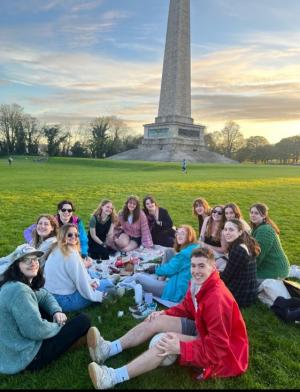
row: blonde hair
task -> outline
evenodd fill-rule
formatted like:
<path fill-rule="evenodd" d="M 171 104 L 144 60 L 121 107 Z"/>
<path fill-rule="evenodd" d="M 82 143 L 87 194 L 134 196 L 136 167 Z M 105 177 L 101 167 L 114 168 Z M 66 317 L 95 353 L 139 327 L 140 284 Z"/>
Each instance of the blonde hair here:
<path fill-rule="evenodd" d="M 112 223 L 117 223 L 118 219 L 117 212 L 116 214 L 115 206 L 114 208 L 112 201 L 108 199 L 103 199 L 98 206 L 94 211 L 92 215 L 94 215 L 98 217 L 101 217 L 103 207 L 109 203 L 111 203 L 112 204 L 112 208 L 111 219 Z"/>
<path fill-rule="evenodd" d="M 67 256 L 71 253 L 71 248 L 75 248 L 79 253 L 80 251 L 80 245 L 79 236 L 78 236 L 76 245 L 72 246 L 68 244 L 66 238 L 70 228 L 75 228 L 78 235 L 78 228 L 75 224 L 71 224 L 69 223 L 60 227 L 58 233 L 58 246 L 64 255 Z"/>

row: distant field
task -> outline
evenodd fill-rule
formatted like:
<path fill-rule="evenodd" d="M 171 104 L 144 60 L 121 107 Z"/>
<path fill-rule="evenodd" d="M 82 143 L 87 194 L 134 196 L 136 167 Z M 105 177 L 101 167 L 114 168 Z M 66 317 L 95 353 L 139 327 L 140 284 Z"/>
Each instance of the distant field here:
<path fill-rule="evenodd" d="M 0 256 L 7 254 L 23 241 L 22 231 L 33 222 L 40 213 L 55 213 L 57 202 L 64 198 L 71 198 L 75 203 L 78 214 L 84 221 L 87 228 L 90 215 L 103 197 L 111 199 L 119 211 L 129 194 L 136 194 L 141 198 L 151 192 L 163 207 L 167 208 L 176 225 L 187 223 L 197 228 L 197 223 L 191 212 L 192 201 L 199 196 L 205 197 L 211 205 L 235 202 L 241 207 L 245 219 L 248 220 L 248 211 L 251 204 L 257 202 L 264 202 L 269 206 L 272 219 L 277 223 L 281 231 L 281 241 L 291 263 L 300 265 L 300 167 L 245 165 L 188 165 L 188 175 L 181 173 L 181 163 L 176 164 L 54 158 L 42 163 L 35 162 L 31 159 L 16 158 L 10 167 L 5 159 L 0 161 Z M 299 377 L 299 326 L 289 326 L 280 321 L 262 304 L 258 303 L 243 312 L 249 331 L 251 361 L 249 371 L 243 376 L 235 379 L 210 381 L 200 384 L 192 381 L 187 370 L 179 370 L 177 365 L 157 370 L 149 374 L 118 386 L 118 389 L 179 389 L 208 388 L 231 389 L 266 388 L 295 388 L 300 386 Z M 35 376 L 28 374 L 10 377 L 0 376 L 0 388 L 43 388 L 47 389 L 70 388 L 78 389 L 93 388 L 87 375 L 88 353 L 84 348 L 67 355 Z M 98 327 L 97 315 L 101 314 L 104 322 L 100 326 L 106 338 L 115 338 L 136 323 L 126 311 L 132 295 L 128 293 L 119 303 L 94 307 L 87 310 Z M 132 358 L 134 353 L 139 353 L 142 349 L 136 349 L 120 355 L 109 362 L 112 366 L 120 365 Z M 120 309 L 124 309 L 126 314 L 122 321 L 121 325 L 117 325 L 116 312 Z"/>

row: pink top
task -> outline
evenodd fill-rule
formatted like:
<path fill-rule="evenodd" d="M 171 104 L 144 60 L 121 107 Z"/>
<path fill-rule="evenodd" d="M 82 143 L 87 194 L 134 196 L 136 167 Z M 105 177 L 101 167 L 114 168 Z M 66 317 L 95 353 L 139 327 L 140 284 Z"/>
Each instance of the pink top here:
<path fill-rule="evenodd" d="M 135 222 L 131 224 L 127 221 L 125 222 L 123 218 L 122 214 L 119 214 L 119 220 L 121 224 L 122 228 L 126 234 L 132 237 L 136 238 L 141 237 L 141 241 L 143 246 L 147 248 L 153 247 L 153 243 L 152 238 L 148 224 L 148 221 L 146 216 L 144 212 L 140 210 L 140 215 L 139 219 Z"/>

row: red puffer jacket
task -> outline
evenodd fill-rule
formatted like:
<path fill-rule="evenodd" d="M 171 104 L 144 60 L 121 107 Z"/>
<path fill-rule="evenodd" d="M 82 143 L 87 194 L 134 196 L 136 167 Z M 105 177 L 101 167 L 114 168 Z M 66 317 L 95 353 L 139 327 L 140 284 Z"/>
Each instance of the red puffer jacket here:
<path fill-rule="evenodd" d="M 246 326 L 236 301 L 219 276 L 219 272 L 215 271 L 210 276 L 203 284 L 196 296 L 196 300 L 199 308 L 196 312 L 192 299 L 191 293 L 189 289 L 182 303 L 165 311 L 165 313 L 171 316 L 184 317 L 195 320 L 199 338 L 188 342 L 180 342 L 180 365 L 187 366 L 193 366 L 203 369 L 202 378 L 206 379 L 210 377 L 227 377 L 240 375 L 246 371 L 248 366 L 248 357 L 249 347 Z"/>

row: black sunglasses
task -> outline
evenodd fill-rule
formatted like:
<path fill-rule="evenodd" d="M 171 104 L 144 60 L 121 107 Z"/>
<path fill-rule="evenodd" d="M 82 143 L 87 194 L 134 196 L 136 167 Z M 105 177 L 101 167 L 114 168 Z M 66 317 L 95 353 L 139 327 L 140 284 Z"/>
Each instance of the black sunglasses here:
<path fill-rule="evenodd" d="M 219 215 L 223 215 L 223 211 L 215 210 L 214 210 L 211 212 Z"/>
<path fill-rule="evenodd" d="M 78 233 L 68 233 L 67 236 L 69 238 L 75 237 L 78 238 Z"/>
<path fill-rule="evenodd" d="M 73 210 L 74 209 L 61 208 L 62 213 L 63 212 L 67 212 L 71 213 Z"/>

